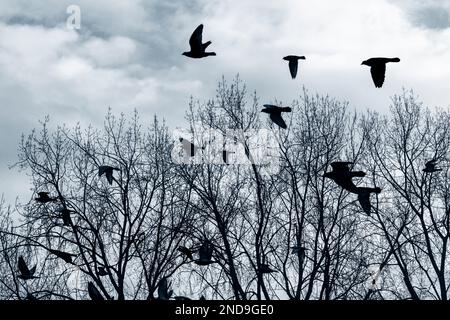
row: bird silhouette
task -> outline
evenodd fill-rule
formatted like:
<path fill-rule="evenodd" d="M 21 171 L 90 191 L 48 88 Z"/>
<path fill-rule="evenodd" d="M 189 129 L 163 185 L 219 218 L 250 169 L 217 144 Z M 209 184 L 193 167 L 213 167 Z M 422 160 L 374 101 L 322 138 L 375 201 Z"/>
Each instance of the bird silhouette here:
<path fill-rule="evenodd" d="M 88 293 L 92 301 L 104 301 L 105 299 L 98 289 L 96 287 L 92 282 L 88 282 Z"/>
<path fill-rule="evenodd" d="M 208 240 L 204 240 L 198 251 L 199 255 L 199 259 L 198 259 L 194 261 L 197 265 L 201 265 L 202 266 L 211 264 L 216 262 L 211 260 L 214 248 L 212 243 Z"/>
<path fill-rule="evenodd" d="M 305 60 L 306 59 L 305 56 L 287 55 L 289 56 L 285 56 L 283 59 L 289 62 L 289 68 L 292 79 L 295 79 L 297 74 L 298 69 L 298 65 L 299 59 Z"/>
<path fill-rule="evenodd" d="M 442 171 L 442 169 L 436 167 L 437 161 L 436 159 L 432 159 L 425 163 L 425 169 L 424 167 L 423 172 L 427 173 L 431 173 L 435 172 Z"/>
<path fill-rule="evenodd" d="M 372 206 L 370 200 L 370 194 L 373 193 L 379 194 L 381 191 L 381 189 L 377 187 L 372 188 L 364 187 L 358 187 L 356 191 L 358 195 L 358 200 L 363 210 L 366 214 L 370 216 Z"/>
<path fill-rule="evenodd" d="M 62 208 L 57 211 L 60 212 L 61 216 L 62 221 L 63 219 L 63 225 L 66 226 L 70 226 L 72 223 L 71 216 L 70 218 L 71 213 L 76 212 L 74 211 L 66 208 Z"/>
<path fill-rule="evenodd" d="M 266 274 L 270 273 L 277 272 L 277 271 L 271 268 L 270 267 L 268 264 L 261 264 L 258 270 L 261 274 Z"/>
<path fill-rule="evenodd" d="M 50 252 L 63 260 L 67 263 L 72 263 L 73 261 L 72 257 L 76 257 L 76 255 L 74 254 L 69 253 L 53 249 L 48 249 Z"/>
<path fill-rule="evenodd" d="M 363 63 L 360 64 L 369 66 L 370 68 L 371 75 L 376 88 L 381 88 L 384 82 L 385 78 L 386 67 L 386 63 L 393 62 L 400 62 L 400 58 L 388 58 L 378 57 L 376 58 L 371 58 L 362 62 Z"/>
<path fill-rule="evenodd" d="M 355 177 L 365 177 L 366 173 L 359 171 L 350 171 L 349 165 L 354 164 L 351 162 L 331 162 L 332 170 L 333 171 L 327 172 L 322 176 L 331 179 L 338 185 L 349 192 L 356 193 L 357 188 L 355 184 L 353 183 L 352 179 Z"/>
<path fill-rule="evenodd" d="M 118 171 L 122 170 L 120 168 L 104 165 L 100 166 L 99 167 L 98 172 L 98 176 L 101 177 L 104 173 L 106 176 L 107 180 L 110 185 L 112 185 L 114 177 L 113 176 L 113 172 L 114 170 Z"/>
<path fill-rule="evenodd" d="M 266 113 L 270 114 L 270 119 L 276 124 L 282 128 L 286 130 L 287 126 L 281 115 L 282 112 L 290 112 L 293 110 L 289 107 L 280 107 L 273 105 L 265 104 L 264 107 L 266 107 L 260 111 Z"/>
<path fill-rule="evenodd" d="M 107 276 L 108 274 L 108 273 L 105 267 L 100 266 L 99 268 L 98 266 L 98 275 L 101 276 Z"/>
<path fill-rule="evenodd" d="M 166 277 L 165 277 L 161 279 L 158 284 L 158 299 L 163 300 L 169 300 L 173 293 L 173 290 L 169 290 L 170 285 Z"/>
<path fill-rule="evenodd" d="M 20 273 L 18 276 L 20 279 L 27 280 L 38 278 L 39 277 L 34 276 L 34 274 L 36 270 L 36 264 L 33 268 L 29 269 L 27 265 L 22 256 L 21 255 L 18 259 L 18 268 Z"/>
<path fill-rule="evenodd" d="M 35 202 L 36 201 L 40 203 L 45 203 L 57 201 L 57 197 L 53 198 L 49 196 L 49 192 L 38 192 L 38 197 L 35 198 Z"/>
<path fill-rule="evenodd" d="M 190 249 L 184 246 L 180 246 L 176 249 L 186 256 L 191 260 L 193 260 L 193 251 Z"/>
<path fill-rule="evenodd" d="M 186 157 L 194 157 L 197 153 L 199 150 L 203 150 L 206 148 L 204 147 L 199 147 L 195 145 L 188 140 L 184 138 L 180 137 L 179 140 L 181 142 L 183 151 Z"/>
<path fill-rule="evenodd" d="M 190 51 L 184 52 L 181 54 L 188 57 L 193 58 L 203 58 L 209 56 L 214 56 L 217 54 L 214 52 L 207 52 L 205 51 L 207 47 L 211 44 L 211 41 L 207 41 L 206 43 L 202 43 L 203 24 L 200 24 L 194 31 L 189 39 Z"/>

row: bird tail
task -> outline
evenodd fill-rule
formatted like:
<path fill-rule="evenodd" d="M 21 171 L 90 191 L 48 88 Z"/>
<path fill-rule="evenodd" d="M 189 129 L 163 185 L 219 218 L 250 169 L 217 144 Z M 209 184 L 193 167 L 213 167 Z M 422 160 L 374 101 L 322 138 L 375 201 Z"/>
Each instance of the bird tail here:
<path fill-rule="evenodd" d="M 281 110 L 279 111 L 284 112 L 290 112 L 293 110 L 289 107 L 283 107 L 279 109 Z"/>
<path fill-rule="evenodd" d="M 400 62 L 400 58 L 396 57 L 397 58 L 392 58 L 388 60 L 391 62 Z"/>

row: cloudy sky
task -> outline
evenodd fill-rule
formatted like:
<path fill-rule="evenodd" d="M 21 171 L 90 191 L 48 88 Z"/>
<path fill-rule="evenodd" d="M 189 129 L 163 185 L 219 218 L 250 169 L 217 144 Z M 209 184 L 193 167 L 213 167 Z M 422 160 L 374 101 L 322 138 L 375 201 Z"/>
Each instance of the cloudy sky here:
<path fill-rule="evenodd" d="M 190 96 L 203 101 L 214 97 L 216 85 L 223 75 L 230 81 L 238 72 L 250 90 L 256 90 L 262 101 L 281 100 L 288 103 L 297 97 L 303 84 L 309 91 L 325 94 L 347 101 L 357 110 L 374 109 L 382 112 L 387 111 L 391 95 L 412 88 L 428 106 L 446 106 L 450 105 L 450 1 L 396 0 L 282 0 L 272 1 L 250 0 L 172 0 L 162 1 L 127 0 L 41 0 L 37 1 L 15 0 L 1 0 L 0 6 L 0 141 L 2 148 L 0 155 L 0 191 L 10 203 L 19 195 L 26 202 L 31 196 L 25 175 L 7 168 L 16 161 L 17 147 L 21 134 L 30 132 L 48 114 L 54 124 L 90 123 L 100 125 L 109 106 L 117 114 L 138 110 L 144 119 L 150 119 L 153 114 L 166 118 L 171 127 L 182 125 Z M 389 65 L 386 82 L 382 89 L 374 89 L 368 68 L 360 65 L 361 61 L 374 56 L 401 57 L 401 63 Z M 212 41 L 210 48 L 218 56 L 194 61 L 180 54 L 188 49 L 189 34 L 201 23 L 205 25 L 203 39 Z M 298 79 L 291 81 L 286 62 L 281 58 L 288 54 L 306 55 L 307 60 L 301 63 Z M 78 5 L 81 10 L 81 30 L 67 29 L 67 9 L 71 5 Z"/>

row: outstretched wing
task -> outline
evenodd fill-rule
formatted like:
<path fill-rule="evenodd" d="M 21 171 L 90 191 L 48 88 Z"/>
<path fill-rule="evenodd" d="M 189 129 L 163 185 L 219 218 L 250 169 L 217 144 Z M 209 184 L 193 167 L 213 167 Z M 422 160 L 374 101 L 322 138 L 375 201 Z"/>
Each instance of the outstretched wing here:
<path fill-rule="evenodd" d="M 281 115 L 281 112 L 274 112 L 270 113 L 270 119 L 276 124 L 282 128 L 285 129 L 287 128 L 287 126 Z"/>
<path fill-rule="evenodd" d="M 370 197 L 370 193 L 368 192 L 363 192 L 358 194 L 358 199 L 361 206 L 364 211 L 367 215 L 370 215 L 371 211 Z"/>
<path fill-rule="evenodd" d="M 189 46 L 190 44 L 191 51 L 202 51 L 203 49 L 202 42 L 202 38 L 203 24 L 200 24 L 194 31 L 191 36 L 189 42 Z"/>
<path fill-rule="evenodd" d="M 344 171 L 349 171 L 349 165 L 353 164 L 353 162 L 332 162 L 330 165 L 332 166 L 333 170 Z"/>
<path fill-rule="evenodd" d="M 384 82 L 385 78 L 386 66 L 384 63 L 380 63 L 380 64 L 373 65 L 370 70 L 371 72 L 372 78 L 374 83 L 377 88 L 381 88 Z"/>
<path fill-rule="evenodd" d="M 296 59 L 292 59 L 290 60 L 289 61 L 289 68 L 292 79 L 295 79 L 297 74 L 298 68 L 298 60 Z"/>

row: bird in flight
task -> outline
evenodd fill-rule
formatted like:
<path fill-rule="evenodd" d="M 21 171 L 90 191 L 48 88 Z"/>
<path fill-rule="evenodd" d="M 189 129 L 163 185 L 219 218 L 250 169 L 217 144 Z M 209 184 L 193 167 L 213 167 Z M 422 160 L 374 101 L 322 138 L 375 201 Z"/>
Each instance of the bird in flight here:
<path fill-rule="evenodd" d="M 270 119 L 276 124 L 282 128 L 286 130 L 287 126 L 281 115 L 282 112 L 290 112 L 293 110 L 289 107 L 280 107 L 273 105 L 265 104 L 263 110 L 262 108 L 261 112 L 267 113 L 270 115 Z"/>
<path fill-rule="evenodd" d="M 344 189 L 350 192 L 356 193 L 357 186 L 353 183 L 352 179 L 355 177 L 365 177 L 366 173 L 359 171 L 350 171 L 349 165 L 354 164 L 351 162 L 331 162 L 332 170 L 333 171 L 327 172 L 322 176 L 324 177 L 332 179 L 334 182 Z"/>
<path fill-rule="evenodd" d="M 194 31 L 189 39 L 190 51 L 184 52 L 181 54 L 188 57 L 193 58 L 203 58 L 209 56 L 214 56 L 217 54 L 214 52 L 207 52 L 205 51 L 207 47 L 211 44 L 211 40 L 204 43 L 202 43 L 203 24 L 200 24 Z"/>
<path fill-rule="evenodd" d="M 33 268 L 29 269 L 25 261 L 21 255 L 18 260 L 18 268 L 20 272 L 19 276 L 17 276 L 21 279 L 26 280 L 34 279 L 39 277 L 34 276 L 34 274 L 36 270 L 36 264 Z"/>
<path fill-rule="evenodd" d="M 96 301 L 101 301 L 105 300 L 105 299 L 98 289 L 95 286 L 92 282 L 88 282 L 88 293 L 91 299 L 91 300 Z"/>
<path fill-rule="evenodd" d="M 48 249 L 50 252 L 51 253 L 55 255 L 63 260 L 67 263 L 72 263 L 73 260 L 72 257 L 76 257 L 76 255 L 74 254 L 69 253 L 57 250 L 52 249 Z"/>
<path fill-rule="evenodd" d="M 193 260 L 193 250 L 190 249 L 184 246 L 180 246 L 176 249 L 183 254 L 191 260 Z"/>
<path fill-rule="evenodd" d="M 376 88 L 381 88 L 385 80 L 386 64 L 390 62 L 400 62 L 400 58 L 388 58 L 378 57 L 376 58 L 371 58 L 362 62 L 363 63 L 360 64 L 369 66 L 370 68 L 371 75 Z"/>
<path fill-rule="evenodd" d="M 214 248 L 212 243 L 208 240 L 204 240 L 198 251 L 199 253 L 199 259 L 198 259 L 194 261 L 197 265 L 201 265 L 202 266 L 211 264 L 215 262 L 211 260 Z"/>
<path fill-rule="evenodd" d="M 260 273 L 265 274 L 270 273 L 277 272 L 277 271 L 271 268 L 270 267 L 268 264 L 263 264 L 265 263 L 261 264 L 258 270 Z"/>
<path fill-rule="evenodd" d="M 35 198 L 35 202 L 36 201 L 40 203 L 45 203 L 57 201 L 57 197 L 53 198 L 49 196 L 49 192 L 38 192 L 38 197 Z"/>
<path fill-rule="evenodd" d="M 370 195 L 371 193 L 375 193 L 379 194 L 382 190 L 378 187 L 373 188 L 363 187 L 358 187 L 356 191 L 358 195 L 358 200 L 364 212 L 369 216 L 370 216 L 372 206 L 370 202 Z"/>
<path fill-rule="evenodd" d="M 106 176 L 107 180 L 110 185 L 112 185 L 114 179 L 113 175 L 113 171 L 115 170 L 118 171 L 122 170 L 120 168 L 104 165 L 100 166 L 99 165 L 98 174 L 100 178 L 104 173 Z"/>
<path fill-rule="evenodd" d="M 306 59 L 305 56 L 287 55 L 289 56 L 285 56 L 283 59 L 289 62 L 289 68 L 292 79 L 295 79 L 297 74 L 298 69 L 298 65 L 299 59 L 305 60 Z"/>
<path fill-rule="evenodd" d="M 439 171 L 442 171 L 442 169 L 436 167 L 437 161 L 436 159 L 432 159 L 425 163 L 425 169 L 424 167 L 423 172 L 427 173 L 431 173 Z"/>

